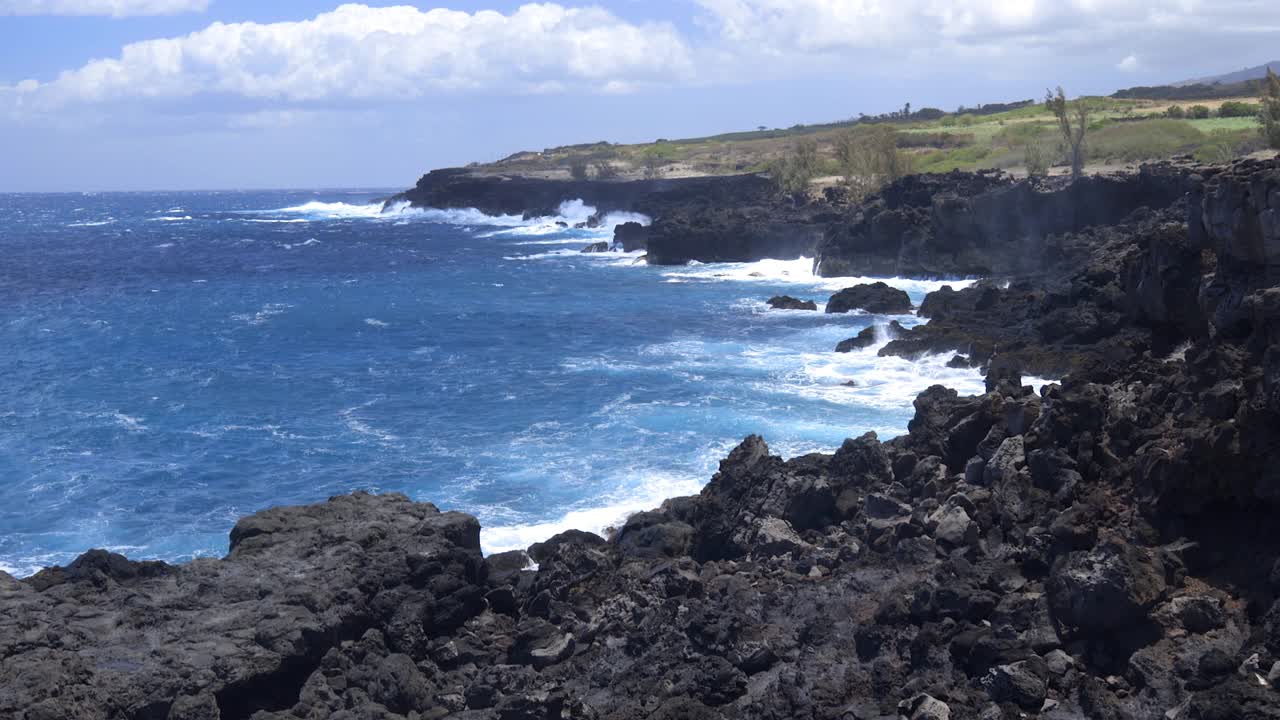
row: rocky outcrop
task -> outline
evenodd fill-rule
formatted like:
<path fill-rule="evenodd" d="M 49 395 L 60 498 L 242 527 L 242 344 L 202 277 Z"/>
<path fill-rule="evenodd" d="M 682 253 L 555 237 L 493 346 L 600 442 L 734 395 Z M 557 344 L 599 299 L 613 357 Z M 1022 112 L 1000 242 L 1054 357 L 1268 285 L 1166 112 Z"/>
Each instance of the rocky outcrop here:
<path fill-rule="evenodd" d="M 748 262 L 764 259 L 793 259 L 812 256 L 824 233 L 828 217 L 818 209 L 797 208 L 787 203 L 770 202 L 759 206 L 743 207 L 693 207 L 657 216 L 649 228 L 647 244 L 649 263 L 653 265 L 681 265 L 695 260 L 701 262 Z"/>
<path fill-rule="evenodd" d="M 636 212 L 652 218 L 652 224 L 624 223 L 615 228 L 614 244 L 627 251 L 648 250 L 647 262 L 657 265 L 679 265 L 694 260 L 702 262 L 746 262 L 769 258 L 788 259 L 813 256 L 829 222 L 837 217 L 824 201 L 800 205 L 779 197 L 769 179 L 755 175 L 626 181 L 572 181 L 475 174 L 465 169 L 444 169 L 425 174 L 414 188 L 386 200 L 387 206 L 405 202 L 417 207 L 450 208 L 475 208 L 487 213 L 539 217 L 555 216 L 564 201 L 579 200 L 598 209 L 594 219 L 614 211 Z"/>
<path fill-rule="evenodd" d="M 648 227 L 638 222 L 628 222 L 617 225 L 614 230 L 614 244 L 627 252 L 631 252 L 647 249 L 648 239 Z"/>
<path fill-rule="evenodd" d="M 419 656 L 439 637 L 448 636 L 485 609 L 484 563 L 479 551 L 479 524 L 471 517 L 412 502 L 405 497 L 356 494 L 315 506 L 271 509 L 241 520 L 231 532 L 230 554 L 223 560 L 201 559 L 182 566 L 132 562 L 112 553 L 90 551 L 65 568 L 48 569 L 20 583 L 0 572 L 0 716 L 8 718 L 247 718 L 255 713 L 293 707 L 309 677 L 353 644 L 387 632 L 385 652 Z M 409 660 L 407 682 L 421 675 Z"/>
<path fill-rule="evenodd" d="M 846 353 L 870 347 L 886 338 L 896 337 L 906 330 L 896 319 L 887 325 L 872 325 L 861 330 L 857 336 L 842 341 L 836 346 L 835 351 L 841 353 Z"/>
<path fill-rule="evenodd" d="M 582 248 L 581 253 L 601 253 L 610 251 L 611 247 L 609 241 L 602 241 L 590 244 Z"/>
<path fill-rule="evenodd" d="M 815 268 L 823 276 L 991 277 L 1039 273 L 1055 261 L 1055 249 L 1045 242 L 1052 236 L 1117 223 L 1138 208 L 1163 209 L 1174 203 L 1194 185 L 1189 168 L 1172 165 L 1151 165 L 1134 174 L 1087 177 L 1075 183 L 1035 180 L 1016 181 L 998 171 L 909 176 L 888 186 L 868 202 L 849 209 L 840 221 L 832 223 L 819 247 Z"/>
<path fill-rule="evenodd" d="M 788 295 L 771 297 L 766 303 L 773 309 L 811 311 L 816 311 L 817 307 L 816 302 L 809 300 L 801 300 Z"/>
<path fill-rule="evenodd" d="M 854 310 L 861 310 L 874 314 L 894 314 L 909 313 L 913 306 L 909 296 L 906 292 L 890 286 L 883 282 L 877 282 L 872 284 L 865 284 L 843 289 L 832 296 L 826 306 L 826 313 L 847 313 Z"/>

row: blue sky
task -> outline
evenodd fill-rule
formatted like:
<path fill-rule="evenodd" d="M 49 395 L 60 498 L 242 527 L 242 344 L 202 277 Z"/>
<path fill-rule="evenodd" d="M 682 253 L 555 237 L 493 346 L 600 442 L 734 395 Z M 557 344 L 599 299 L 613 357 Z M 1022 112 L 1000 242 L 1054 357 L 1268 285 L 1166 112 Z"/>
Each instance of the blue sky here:
<path fill-rule="evenodd" d="M 496 0 L 390 5 L 284 0 L 0 0 L 0 191 L 407 186 L 429 168 L 497 158 L 518 150 L 597 140 L 633 141 L 837 119 L 911 105 L 942 107 L 1040 97 L 1046 86 L 1063 84 L 1071 94 L 1095 93 L 1228 71 L 1274 59 L 1280 31 L 1280 3 L 1237 0 L 611 0 L 531 4 Z"/>

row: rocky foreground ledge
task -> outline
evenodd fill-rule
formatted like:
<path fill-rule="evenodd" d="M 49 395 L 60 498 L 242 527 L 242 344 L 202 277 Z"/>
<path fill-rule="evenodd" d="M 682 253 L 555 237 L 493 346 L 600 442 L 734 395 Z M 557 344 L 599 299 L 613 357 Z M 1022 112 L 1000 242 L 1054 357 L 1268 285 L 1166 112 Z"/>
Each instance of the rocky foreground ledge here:
<path fill-rule="evenodd" d="M 232 531 L 230 555 L 180 566 L 134 562 L 99 550 L 20 582 L 0 574 L 0 718 L 279 719 L 296 718 L 820 718 L 826 720 L 1005 718 L 1191 720 L 1280 718 L 1280 296 L 1280 166 L 1270 161 L 1195 172 L 1179 205 L 1054 240 L 1072 249 L 1057 272 L 925 299 L 950 331 L 918 339 L 934 349 L 984 348 L 989 392 L 970 398 L 937 386 L 918 396 L 908 434 L 885 443 L 868 433 L 836 451 L 782 461 L 756 436 L 730 453 L 702 493 L 632 517 L 609 539 L 572 531 L 522 552 L 481 557 L 476 520 L 397 496 L 351 495 L 308 507 L 271 509 L 242 520 Z M 1036 394 L 1018 376 L 1037 344 L 1060 342 L 1052 351 L 1076 358 L 1064 380 Z M 1034 321 L 1045 303 L 1073 318 L 1067 338 Z"/>

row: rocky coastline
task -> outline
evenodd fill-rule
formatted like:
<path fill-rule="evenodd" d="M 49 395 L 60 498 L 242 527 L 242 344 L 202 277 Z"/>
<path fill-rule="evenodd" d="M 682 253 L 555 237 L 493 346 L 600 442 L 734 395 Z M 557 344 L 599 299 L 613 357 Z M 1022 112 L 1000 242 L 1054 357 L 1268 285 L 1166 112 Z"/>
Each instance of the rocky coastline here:
<path fill-rule="evenodd" d="M 784 228 L 807 228 L 822 274 L 985 275 L 993 280 L 930 294 L 919 309 L 928 325 L 894 329 L 886 354 L 948 353 L 986 372 L 988 393 L 969 398 L 937 385 L 918 396 L 908 433 L 884 442 L 871 433 L 847 440 L 836 452 L 782 460 L 754 435 L 731 452 L 702 492 L 633 516 L 607 538 L 571 531 L 517 553 L 482 556 L 476 519 L 395 495 L 350 494 L 311 506 L 265 510 L 235 524 L 227 557 L 169 566 L 96 551 L 21 581 L 0 573 L 0 717 L 203 720 L 502 718 L 812 718 L 826 720 L 1007 718 L 1185 720 L 1280 718 L 1280 339 L 1280 162 L 1271 159 L 1215 167 L 1165 163 L 1132 175 L 1052 187 L 983 173 L 904 179 L 862 204 L 786 204 L 746 243 L 729 237 L 778 204 L 746 178 L 712 182 L 665 207 L 652 199 L 672 186 L 600 190 L 586 202 L 650 215 L 649 255 L 749 257 Z M 566 196 L 527 196 L 489 179 L 493 212 L 529 212 Z M 459 180 L 440 177 L 405 194 L 412 203 L 466 202 Z M 1062 378 L 1039 393 L 1021 383 L 1024 372 Z M 666 255 L 679 236 L 690 246 Z"/>

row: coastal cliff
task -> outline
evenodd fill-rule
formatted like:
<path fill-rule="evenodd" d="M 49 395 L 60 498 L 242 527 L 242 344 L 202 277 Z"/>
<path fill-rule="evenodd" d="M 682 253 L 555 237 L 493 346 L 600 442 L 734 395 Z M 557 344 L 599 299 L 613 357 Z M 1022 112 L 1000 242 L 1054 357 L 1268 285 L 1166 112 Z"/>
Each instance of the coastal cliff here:
<path fill-rule="evenodd" d="M 388 199 L 387 204 L 407 202 L 416 207 L 449 208 L 475 208 L 487 213 L 553 218 L 564 201 L 579 200 L 595 208 L 599 217 L 618 211 L 643 214 L 653 221 L 648 227 L 624 226 L 615 234 L 615 244 L 628 250 L 646 249 L 650 265 L 678 265 L 694 260 L 702 262 L 744 262 L 767 258 L 791 259 L 813 255 L 829 221 L 836 218 L 833 209 L 824 202 L 801 204 L 778 198 L 770 180 L 758 175 L 622 181 L 573 181 L 472 174 L 464 169 L 446 169 L 425 174 L 412 189 Z"/>
<path fill-rule="evenodd" d="M 1280 717 L 1280 472 L 1272 459 L 1280 439 L 1280 168 L 1275 160 L 1149 173 L 1133 193 L 1085 218 L 1026 212 L 1063 221 L 1038 233 L 999 236 L 1043 260 L 1001 260 L 1010 281 L 931 293 L 919 311 L 932 319 L 884 348 L 887 353 L 956 352 L 986 369 L 988 393 L 971 398 L 937 386 L 919 395 L 907 434 L 885 442 L 870 433 L 848 440 L 835 452 L 782 460 L 754 435 L 731 452 L 702 492 L 631 517 L 607 539 L 571 531 L 521 552 L 481 557 L 476 520 L 397 496 L 351 495 L 312 506 L 263 511 L 234 526 L 228 557 L 172 566 L 96 551 L 22 581 L 0 574 L 0 717 L 146 719 L 493 718 L 1133 718 L 1143 720 Z M 954 175 L 956 201 L 915 199 L 909 214 L 931 229 L 883 256 L 950 258 L 965 263 L 1000 248 L 975 234 L 939 247 L 938 201 L 965 218 L 992 198 L 1035 192 L 1046 208 L 1075 193 L 1114 199 L 1120 188 L 1025 190 L 993 176 Z M 881 267 L 844 242 L 891 209 L 891 188 L 825 241 L 847 261 Z M 1026 371 L 1066 373 L 1039 393 L 1021 383 Z M 895 185 L 943 194 L 945 179 Z"/>

